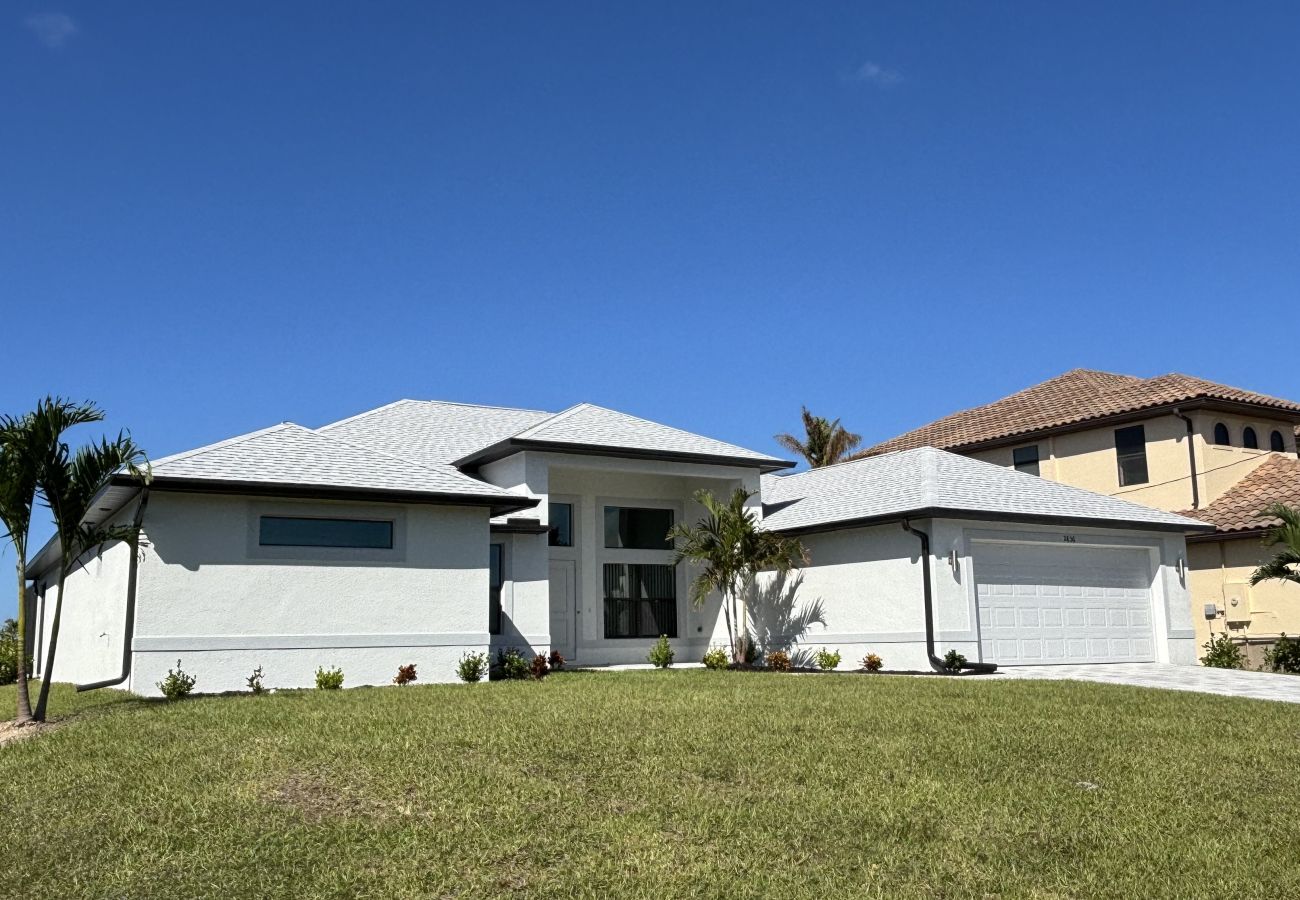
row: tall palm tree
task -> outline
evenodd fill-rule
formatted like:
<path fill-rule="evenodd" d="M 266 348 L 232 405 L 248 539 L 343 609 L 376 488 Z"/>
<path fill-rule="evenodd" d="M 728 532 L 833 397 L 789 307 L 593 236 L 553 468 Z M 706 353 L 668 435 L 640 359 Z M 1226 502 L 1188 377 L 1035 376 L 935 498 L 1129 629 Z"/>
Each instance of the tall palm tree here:
<path fill-rule="evenodd" d="M 775 439 L 781 446 L 803 458 L 811 468 L 817 468 L 845 461 L 861 443 L 861 436 L 848 431 L 841 426 L 839 418 L 832 421 L 822 417 L 813 415 L 807 408 L 802 407 L 802 419 L 805 435 L 803 440 L 790 433 L 777 434 Z"/>
<path fill-rule="evenodd" d="M 17 656 L 16 675 L 17 697 L 17 723 L 26 724 L 32 720 L 28 682 L 26 642 L 27 614 L 26 589 L 26 565 L 31 518 L 38 482 L 38 458 L 32 451 L 30 430 L 26 419 L 18 420 L 7 416 L 0 420 L 0 522 L 16 557 L 17 592 L 18 602 L 16 624 Z"/>
<path fill-rule="evenodd" d="M 678 522 L 669 533 L 669 538 L 677 542 L 673 565 L 689 560 L 703 567 L 690 586 L 690 599 L 696 608 L 703 607 L 710 593 L 716 591 L 721 595 L 732 659 L 741 662 L 744 653 L 739 651 L 737 630 L 740 596 L 760 571 L 774 571 L 783 575 L 807 560 L 807 553 L 800 541 L 760 529 L 756 515 L 745 506 L 753 494 L 737 487 L 728 501 L 723 503 L 705 488 L 696 492 L 693 498 L 705 508 L 706 515 L 693 526 Z"/>
<path fill-rule="evenodd" d="M 84 520 L 101 491 L 107 487 L 114 475 L 124 472 L 143 482 L 148 479 L 147 462 L 142 451 L 125 432 L 120 433 L 115 440 L 102 439 L 79 448 L 74 455 L 61 437 L 73 425 L 102 420 L 103 413 L 92 404 L 77 405 L 59 400 L 48 400 L 41 403 L 33 416 L 36 431 L 43 439 L 39 444 L 45 455 L 39 467 L 39 491 L 53 516 L 60 557 L 57 596 L 39 694 L 32 716 L 37 721 L 44 721 L 54 669 L 62 607 L 65 599 L 67 574 L 83 556 L 109 542 L 133 538 L 134 527 L 130 525 L 87 525 Z"/>
<path fill-rule="evenodd" d="M 1278 548 L 1273 559 L 1256 569 L 1249 580 L 1252 586 L 1266 580 L 1276 580 L 1300 583 L 1300 510 L 1277 502 L 1263 511 L 1269 516 L 1280 520 L 1279 524 L 1269 529 L 1264 540 L 1265 545 Z"/>

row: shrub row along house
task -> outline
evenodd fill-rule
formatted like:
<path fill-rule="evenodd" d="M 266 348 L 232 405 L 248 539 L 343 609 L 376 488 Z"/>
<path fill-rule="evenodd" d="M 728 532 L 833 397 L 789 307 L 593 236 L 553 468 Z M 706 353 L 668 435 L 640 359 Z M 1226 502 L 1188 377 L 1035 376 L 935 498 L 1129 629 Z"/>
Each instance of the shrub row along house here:
<path fill-rule="evenodd" d="M 542 652 L 552 647 L 581 665 L 641 662 L 652 639 L 667 634 L 682 661 L 726 641 L 716 599 L 698 610 L 687 601 L 690 565 L 674 566 L 668 528 L 702 514 L 693 496 L 701 487 L 722 498 L 742 487 L 765 527 L 800 536 L 811 552 L 799 598 L 821 603 L 825 625 L 806 640 L 841 651 L 847 665 L 876 650 L 895 668 L 924 668 L 931 654 L 955 648 L 969 657 L 1003 664 L 1156 660 L 1194 664 L 1196 652 L 1187 588 L 1185 536 L 1213 530 L 1193 519 L 924 446 L 790 476 L 774 475 L 792 463 L 720 441 L 585 403 L 559 413 L 406 399 L 315 430 L 288 423 L 155 461 L 148 488 L 121 480 L 94 504 L 96 520 L 140 524 L 139 546 L 110 545 L 69 572 L 61 635 L 60 676 L 149 694 L 179 656 L 205 691 L 242 689 L 251 670 L 262 666 L 268 687 L 309 686 L 318 667 L 343 667 L 351 684 L 387 684 L 398 664 L 417 663 L 422 680 L 452 680 L 461 654 L 517 647 Z M 31 561 L 34 657 L 48 640 L 58 561 L 49 547 Z"/>
<path fill-rule="evenodd" d="M 1263 651 L 1283 633 L 1300 634 L 1300 586 L 1273 580 L 1251 586 L 1250 575 L 1273 555 L 1260 538 L 1279 521 L 1264 512 L 1273 502 L 1300 507 L 1300 461 L 1297 457 L 1296 430 L 1300 423 L 1300 404 L 1178 373 L 1148 379 L 1078 368 L 984 406 L 960 411 L 866 450 L 870 456 L 929 445 L 1056 481 L 1188 516 L 1213 525 L 1214 530 L 1188 537 L 1189 583 L 1197 645 L 1225 632 L 1250 645 L 1252 660 L 1258 665 Z"/>

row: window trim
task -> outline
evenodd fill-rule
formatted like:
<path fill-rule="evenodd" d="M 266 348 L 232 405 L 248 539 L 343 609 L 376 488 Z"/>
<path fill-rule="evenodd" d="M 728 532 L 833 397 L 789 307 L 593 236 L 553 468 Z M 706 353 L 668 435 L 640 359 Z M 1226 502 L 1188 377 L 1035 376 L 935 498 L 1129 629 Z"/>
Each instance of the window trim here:
<path fill-rule="evenodd" d="M 250 500 L 245 504 L 246 526 L 245 558 L 249 560 L 281 560 L 339 562 L 362 565 L 391 565 L 405 562 L 407 558 L 407 509 L 403 507 L 326 501 L 268 500 Z M 319 546 L 260 545 L 260 522 L 263 516 L 277 517 L 376 520 L 386 520 L 392 523 L 392 547 L 386 549 Z"/>
<path fill-rule="evenodd" d="M 1150 484 L 1150 474 L 1148 462 L 1147 445 L 1144 424 L 1138 424 L 1115 429 L 1114 436 L 1116 455 L 1118 483 L 1120 487 L 1129 487 Z M 1141 460 L 1143 477 L 1139 480 L 1126 480 L 1124 463 L 1126 459 L 1132 459 L 1140 456 Z M 1135 451 L 1125 452 L 1121 450 L 1121 434 L 1132 434 L 1136 432 L 1141 435 L 1140 448 L 1140 453 Z"/>
<path fill-rule="evenodd" d="M 1036 476 L 1041 476 L 1041 457 L 1039 444 L 1033 444 L 1014 448 L 1012 452 L 1012 458 L 1013 468 L 1017 471 Z M 1023 451 L 1033 451 L 1033 459 L 1021 461 L 1016 458 Z M 1027 468 L 1022 468 L 1022 465 L 1027 467 L 1032 465 L 1032 471 Z"/>
<path fill-rule="evenodd" d="M 258 518 L 258 545 L 263 548 L 296 549 L 364 550 L 379 551 L 391 551 L 395 544 L 395 523 L 392 519 L 348 516 L 261 514 Z M 387 526 L 387 544 L 309 543 L 267 542 L 264 531 L 267 520 L 289 522 L 307 522 L 311 521 L 326 522 L 375 524 Z"/>
<path fill-rule="evenodd" d="M 1252 426 L 1247 425 L 1243 427 L 1242 434 L 1242 446 L 1246 449 L 1260 449 L 1257 430 Z"/>
<path fill-rule="evenodd" d="M 604 510 L 606 506 L 661 509 L 671 511 L 675 522 L 686 521 L 685 501 L 676 499 L 671 500 L 629 497 L 595 496 L 594 501 L 597 533 L 584 544 L 594 556 L 602 582 L 598 594 L 591 598 L 592 606 L 587 612 L 600 622 L 592 636 L 597 641 L 605 641 L 605 602 L 603 582 L 604 564 L 611 563 L 672 565 L 673 550 L 646 550 L 605 547 L 603 530 Z M 674 581 L 676 597 L 676 622 L 678 635 L 689 636 L 696 625 L 686 604 L 687 590 L 685 565 L 674 568 Z M 611 638 L 607 640 L 621 645 L 627 638 Z M 579 595 L 578 601 L 581 608 L 583 598 Z"/>

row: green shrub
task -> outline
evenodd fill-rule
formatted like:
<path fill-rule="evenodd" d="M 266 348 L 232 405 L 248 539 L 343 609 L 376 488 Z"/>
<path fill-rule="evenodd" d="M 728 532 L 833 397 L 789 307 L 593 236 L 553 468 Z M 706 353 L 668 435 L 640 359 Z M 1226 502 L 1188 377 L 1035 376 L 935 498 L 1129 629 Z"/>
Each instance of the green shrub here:
<path fill-rule="evenodd" d="M 461 681 L 467 683 L 477 683 L 487 674 L 488 664 L 487 654 L 467 651 L 462 656 L 457 666 L 457 674 Z"/>
<path fill-rule="evenodd" d="M 815 653 L 814 658 L 818 667 L 824 671 L 830 671 L 835 669 L 840 665 L 841 659 L 841 654 L 837 651 L 831 651 L 823 647 Z"/>
<path fill-rule="evenodd" d="M 665 669 L 671 666 L 675 656 L 675 652 L 672 648 L 666 635 L 662 635 L 650 650 L 647 659 L 656 667 Z"/>
<path fill-rule="evenodd" d="M 1264 660 L 1265 666 L 1276 672 L 1292 674 L 1300 674 L 1300 638 L 1292 638 L 1283 633 L 1273 646 L 1265 653 Z"/>
<path fill-rule="evenodd" d="M 397 673 L 392 682 L 399 686 L 404 686 L 417 680 L 416 664 L 412 663 L 404 666 L 399 666 Z"/>
<path fill-rule="evenodd" d="M 791 660 L 787 652 L 780 650 L 775 650 L 768 653 L 765 659 L 766 665 L 770 670 L 782 672 L 788 672 L 791 668 Z"/>
<path fill-rule="evenodd" d="M 1244 654 L 1240 646 L 1234 642 L 1228 634 L 1224 633 L 1216 637 L 1212 635 L 1208 641 L 1203 645 L 1206 654 L 1200 658 L 1202 666 L 1227 669 L 1244 669 L 1246 660 Z"/>
<path fill-rule="evenodd" d="M 533 680 L 542 680 L 550 672 L 547 656 L 539 653 L 534 656 L 529 668 L 529 674 Z"/>
<path fill-rule="evenodd" d="M 953 673 L 959 672 L 967 662 L 966 657 L 958 652 L 954 649 L 950 649 L 945 656 L 943 662 L 944 667 L 948 672 Z"/>
<path fill-rule="evenodd" d="M 726 649 L 721 647 L 712 647 L 704 655 L 702 661 L 704 665 L 707 669 L 718 670 L 727 669 L 729 662 L 729 658 Z"/>
<path fill-rule="evenodd" d="M 176 670 L 169 669 L 167 677 L 155 684 L 168 700 L 172 701 L 180 699 L 190 694 L 195 686 L 196 679 L 184 672 L 181 668 L 181 660 L 178 658 Z"/>
<path fill-rule="evenodd" d="M 255 695 L 260 695 L 267 692 L 268 689 L 264 686 L 262 681 L 263 675 L 263 669 L 259 665 L 251 674 L 246 681 L 251 692 Z"/>
<path fill-rule="evenodd" d="M 876 673 L 882 670 L 883 665 L 883 661 L 882 657 L 875 653 L 869 653 L 864 658 L 862 662 L 862 666 L 864 670 L 870 673 Z"/>
<path fill-rule="evenodd" d="M 17 622 L 13 619 L 6 619 L 0 626 L 0 685 L 6 685 L 14 683 L 17 678 L 17 669 L 20 651 L 17 636 Z M 27 668 L 28 673 L 31 667 L 29 657 Z"/>
<path fill-rule="evenodd" d="M 327 670 L 322 667 L 318 667 L 315 678 L 317 689 L 324 690 L 336 690 L 341 689 L 344 682 L 344 674 L 340 667 Z"/>
<path fill-rule="evenodd" d="M 522 680 L 530 677 L 530 667 L 529 662 L 517 648 L 508 648 L 498 651 L 496 666 L 496 678 L 508 680 Z"/>

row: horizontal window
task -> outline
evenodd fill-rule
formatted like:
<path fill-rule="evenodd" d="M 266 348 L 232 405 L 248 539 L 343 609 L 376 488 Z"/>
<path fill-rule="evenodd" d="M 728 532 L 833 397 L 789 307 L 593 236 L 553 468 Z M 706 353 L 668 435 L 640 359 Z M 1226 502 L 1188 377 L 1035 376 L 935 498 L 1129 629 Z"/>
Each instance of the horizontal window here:
<path fill-rule="evenodd" d="M 393 549 L 393 521 L 327 518 L 260 516 L 259 541 L 260 546 L 321 547 L 371 549 Z"/>
<path fill-rule="evenodd" d="M 677 634 L 676 569 L 668 565 L 644 565 L 611 563 L 604 566 L 605 607 L 604 612 L 604 637 L 609 638 L 652 638 L 664 635 L 674 639 Z"/>
<path fill-rule="evenodd" d="M 673 511 L 666 509 L 606 506 L 605 511 L 605 548 L 656 550 L 671 550 L 673 546 L 667 535 L 674 523 Z"/>
<path fill-rule="evenodd" d="M 1017 448 L 1013 451 L 1013 467 L 1018 471 L 1037 476 L 1040 475 L 1039 458 L 1039 449 L 1037 445 Z"/>

